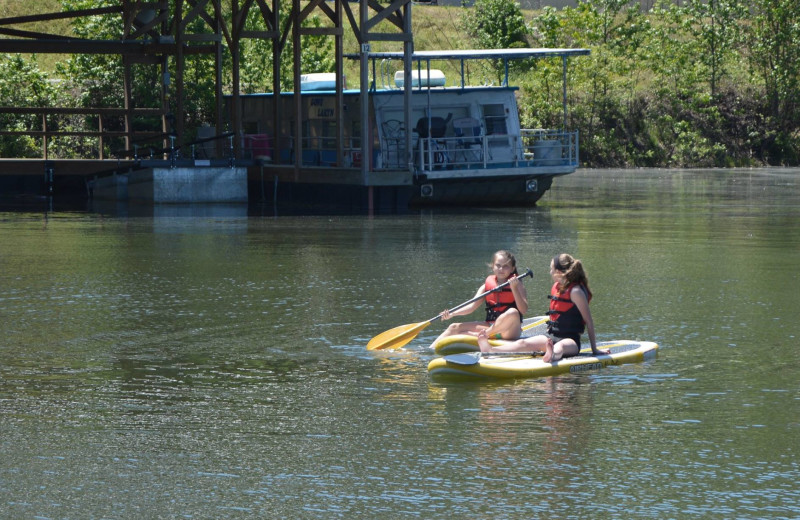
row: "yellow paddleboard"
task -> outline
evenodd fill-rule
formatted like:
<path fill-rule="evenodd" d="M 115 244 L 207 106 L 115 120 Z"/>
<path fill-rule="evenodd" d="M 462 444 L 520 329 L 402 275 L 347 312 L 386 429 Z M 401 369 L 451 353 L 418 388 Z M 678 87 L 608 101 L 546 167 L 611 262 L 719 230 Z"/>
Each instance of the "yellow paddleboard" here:
<path fill-rule="evenodd" d="M 470 335 L 455 335 L 444 337 L 432 345 L 437 355 L 447 355 L 468 352 L 475 352 L 479 350 L 476 336 Z M 548 320 L 548 316 L 537 316 L 528 318 L 523 321 L 523 332 L 522 337 L 529 337 L 546 333 L 546 324 Z M 501 345 L 507 341 L 494 339 L 489 341 L 491 345 L 496 346 Z"/>
<path fill-rule="evenodd" d="M 566 373 L 580 373 L 603 368 L 607 366 L 641 362 L 656 358 L 658 346 L 655 342 L 621 341 L 599 342 L 598 349 L 612 351 L 609 355 L 592 356 L 590 348 L 583 349 L 579 355 L 548 363 L 543 362 L 540 355 L 536 356 L 529 354 L 483 354 L 476 352 L 449 355 L 432 360 L 428 366 L 429 375 L 436 379 L 490 379 L 543 377 Z"/>

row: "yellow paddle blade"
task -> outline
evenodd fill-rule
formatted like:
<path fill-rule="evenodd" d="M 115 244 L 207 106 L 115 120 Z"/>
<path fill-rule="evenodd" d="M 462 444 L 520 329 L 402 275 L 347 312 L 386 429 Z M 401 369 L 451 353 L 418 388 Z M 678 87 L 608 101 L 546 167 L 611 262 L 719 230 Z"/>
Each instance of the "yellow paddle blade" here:
<path fill-rule="evenodd" d="M 369 341 L 367 346 L 367 350 L 397 349 L 409 343 L 417 334 L 431 323 L 430 321 L 420 322 L 421 323 L 408 324 L 393 328 L 378 335 Z"/>

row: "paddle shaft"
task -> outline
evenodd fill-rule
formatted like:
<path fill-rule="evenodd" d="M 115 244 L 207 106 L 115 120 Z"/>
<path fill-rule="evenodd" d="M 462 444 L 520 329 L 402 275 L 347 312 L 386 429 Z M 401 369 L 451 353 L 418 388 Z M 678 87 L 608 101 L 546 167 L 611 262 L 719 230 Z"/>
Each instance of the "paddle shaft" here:
<path fill-rule="evenodd" d="M 505 357 L 513 359 L 514 358 L 527 358 L 540 357 L 544 355 L 544 352 L 536 352 L 496 352 L 489 353 L 479 352 L 475 352 L 455 354 L 451 354 L 443 357 L 447 362 L 459 365 L 466 366 L 475 365 L 479 363 L 483 357 Z"/>
<path fill-rule="evenodd" d="M 501 290 L 510 284 L 511 278 L 505 282 L 499 285 L 493 289 L 485 292 L 449 310 L 448 312 L 452 313 L 485 297 L 490 294 Z M 527 276 L 533 277 L 532 269 L 527 269 L 525 273 L 516 277 L 516 278 L 521 280 Z M 443 313 L 440 313 L 439 315 L 427 321 L 431 323 L 442 318 Z"/>
<path fill-rule="evenodd" d="M 419 332 L 436 320 L 442 319 L 443 313 L 429 320 L 413 324 L 403 325 L 384 332 L 373 338 L 367 345 L 367 350 L 379 350 L 387 348 L 399 348 L 411 341 Z M 476 296 L 468 301 L 460 304 L 447 312 L 454 312 L 484 297 L 489 294 L 500 290 L 509 285 L 510 280 L 490 290 Z M 516 278 L 521 279 L 527 276 L 532 276 L 532 271 L 528 268 L 526 273 Z"/>

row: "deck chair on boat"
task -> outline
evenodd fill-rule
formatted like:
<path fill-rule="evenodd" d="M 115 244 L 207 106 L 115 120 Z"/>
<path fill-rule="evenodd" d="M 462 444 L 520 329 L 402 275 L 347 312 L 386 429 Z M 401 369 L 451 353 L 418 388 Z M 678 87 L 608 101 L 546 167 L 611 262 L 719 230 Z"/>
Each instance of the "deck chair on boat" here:
<path fill-rule="evenodd" d="M 405 160 L 405 142 L 403 124 L 401 121 L 392 119 L 383 122 L 382 125 L 383 130 L 381 140 L 381 144 L 382 148 L 381 152 L 384 167 L 393 168 L 404 167 L 403 163 Z"/>
<path fill-rule="evenodd" d="M 449 155 L 445 136 L 452 114 L 447 114 L 449 115 L 445 118 L 435 116 L 430 118 L 423 117 L 418 120 L 413 131 L 418 134 L 417 153 L 421 148 L 422 152 L 422 168 L 443 169 L 448 168 L 451 161 Z"/>
<path fill-rule="evenodd" d="M 483 161 L 483 154 L 482 131 L 480 121 L 471 117 L 464 117 L 453 120 L 453 127 L 455 135 L 458 139 L 457 144 L 458 151 L 456 160 L 462 164 L 466 164 Z"/>

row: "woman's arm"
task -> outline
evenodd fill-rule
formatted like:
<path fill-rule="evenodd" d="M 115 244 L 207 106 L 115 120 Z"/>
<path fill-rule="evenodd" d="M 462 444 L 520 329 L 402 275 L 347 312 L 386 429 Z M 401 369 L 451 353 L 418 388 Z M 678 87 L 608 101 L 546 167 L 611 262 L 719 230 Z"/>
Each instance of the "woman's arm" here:
<path fill-rule="evenodd" d="M 528 311 L 529 307 L 527 297 L 527 293 L 524 285 L 518 277 L 514 277 L 509 280 L 511 289 L 514 296 L 517 308 L 522 315 L 525 315 Z"/>
<path fill-rule="evenodd" d="M 446 309 L 442 314 L 442 320 L 445 321 L 449 319 L 454 316 L 468 315 L 477 310 L 480 306 L 484 304 L 485 298 L 481 298 L 468 305 L 451 313 Z M 478 297 L 485 292 L 485 284 L 479 287 L 474 297 Z"/>
<path fill-rule="evenodd" d="M 601 351 L 597 349 L 595 332 L 593 320 L 589 306 L 589 302 L 583 289 L 579 287 L 574 287 L 570 293 L 570 297 L 580 312 L 586 325 L 587 334 L 589 338 L 591 349 L 593 354 L 603 353 L 607 355 L 608 351 Z"/>

